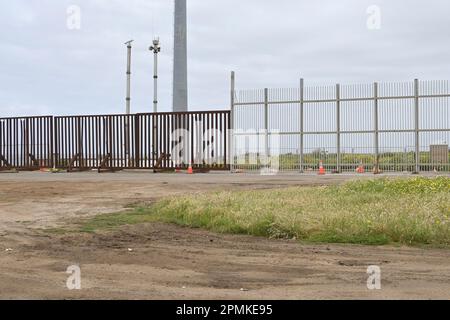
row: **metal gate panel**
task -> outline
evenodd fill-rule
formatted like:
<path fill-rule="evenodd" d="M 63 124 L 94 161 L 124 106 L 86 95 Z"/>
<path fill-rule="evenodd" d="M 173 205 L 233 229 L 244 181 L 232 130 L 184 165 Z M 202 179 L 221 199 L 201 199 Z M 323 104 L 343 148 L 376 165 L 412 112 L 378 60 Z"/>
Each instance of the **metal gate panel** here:
<path fill-rule="evenodd" d="M 230 111 L 211 111 L 211 112 L 159 113 L 127 115 L 69 116 L 55 118 L 55 158 L 57 167 L 72 170 L 103 169 L 164 169 L 185 168 L 189 166 L 213 169 L 228 169 L 228 137 L 230 125 Z M 182 132 L 182 136 L 176 136 L 177 132 Z M 180 151 L 180 155 L 176 156 L 174 152 Z M 182 155 L 182 160 L 178 160 Z"/>
<path fill-rule="evenodd" d="M 53 165 L 53 159 L 52 155 L 53 149 L 53 118 L 50 116 L 43 116 L 41 117 L 28 117 L 0 118 L 0 170 L 11 169 L 29 170 L 52 167 Z"/>

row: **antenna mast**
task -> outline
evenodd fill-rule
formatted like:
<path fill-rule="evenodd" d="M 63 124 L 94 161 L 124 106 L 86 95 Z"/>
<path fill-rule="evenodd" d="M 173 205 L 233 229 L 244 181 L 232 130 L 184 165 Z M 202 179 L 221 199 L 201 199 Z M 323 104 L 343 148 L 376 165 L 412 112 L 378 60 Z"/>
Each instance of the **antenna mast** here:
<path fill-rule="evenodd" d="M 127 80 L 126 99 L 126 114 L 130 114 L 131 112 L 131 61 L 132 45 L 133 40 L 128 41 L 124 44 L 127 45 Z"/>

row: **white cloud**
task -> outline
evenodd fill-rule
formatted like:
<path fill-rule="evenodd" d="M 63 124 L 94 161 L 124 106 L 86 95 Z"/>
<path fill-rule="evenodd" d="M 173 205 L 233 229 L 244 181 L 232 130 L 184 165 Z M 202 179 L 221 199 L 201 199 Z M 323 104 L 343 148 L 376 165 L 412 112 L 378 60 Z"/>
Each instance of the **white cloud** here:
<path fill-rule="evenodd" d="M 238 87 L 293 87 L 301 76 L 313 82 L 370 82 L 376 80 L 404 80 L 416 77 L 430 79 L 447 78 L 450 73 L 450 32 L 450 21 L 447 16 L 450 8 L 448 1 L 393 0 L 342 0 L 301 1 L 295 0 L 218 0 L 212 1 L 188 0 L 189 22 L 189 72 L 191 109 L 215 109 L 229 108 L 229 71 L 236 70 Z M 126 49 L 123 43 L 134 38 L 133 60 L 132 105 L 135 112 L 152 111 L 152 57 L 148 47 L 155 33 L 161 37 L 162 47 L 160 66 L 160 95 L 161 109 L 169 112 L 171 101 L 172 53 L 172 25 L 173 3 L 167 0 L 16 0 L 3 3 L 0 13 L 0 26 L 2 30 L 0 45 L 0 111 L 2 115 L 18 110 L 32 114 L 121 113 L 125 107 L 125 83 Z M 66 9 L 70 4 L 81 7 L 82 30 L 68 30 L 66 26 Z M 367 8 L 374 3 L 381 8 L 382 30 L 372 31 L 367 29 Z"/>

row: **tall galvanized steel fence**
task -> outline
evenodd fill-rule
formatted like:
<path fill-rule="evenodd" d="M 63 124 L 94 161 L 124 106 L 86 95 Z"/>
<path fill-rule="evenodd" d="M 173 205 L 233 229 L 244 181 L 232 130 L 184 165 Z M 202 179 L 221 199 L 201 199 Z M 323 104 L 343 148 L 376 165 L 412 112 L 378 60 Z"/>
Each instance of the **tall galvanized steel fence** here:
<path fill-rule="evenodd" d="M 213 111 L 211 112 L 165 113 L 149 114 L 46 117 L 18 118 L 0 118 L 0 169 L 19 169 L 60 168 L 72 170 L 105 169 L 163 169 L 186 168 L 191 165 L 195 168 L 218 170 L 229 169 L 227 148 L 230 123 L 230 111 Z"/>
<path fill-rule="evenodd" d="M 233 170 L 259 170 L 262 166 L 260 156 L 264 154 L 271 158 L 277 157 L 278 170 L 303 172 L 316 171 L 321 162 L 328 171 L 340 172 L 360 170 L 365 171 L 405 171 L 416 172 L 433 170 L 438 171 L 450 171 L 449 151 L 450 133 L 450 92 L 449 81 L 418 81 L 399 83 L 377 83 L 360 85 L 305 86 L 303 79 L 299 87 L 290 89 L 234 90 L 234 74 L 232 84 L 232 102 L 233 152 L 231 164 Z"/>
<path fill-rule="evenodd" d="M 232 87 L 232 111 L 87 116 L 0 118 L 0 170 L 16 168 L 22 170 L 57 167 L 72 170 L 103 169 L 164 169 L 185 168 L 190 165 L 207 169 L 259 170 L 267 165 L 267 159 L 276 160 L 279 171 L 316 172 L 321 162 L 328 171 L 345 172 L 363 168 L 364 171 L 450 171 L 449 149 L 450 135 L 450 87 L 448 81 L 420 81 L 358 85 L 306 86 L 302 80 L 298 88 L 237 91 Z"/>

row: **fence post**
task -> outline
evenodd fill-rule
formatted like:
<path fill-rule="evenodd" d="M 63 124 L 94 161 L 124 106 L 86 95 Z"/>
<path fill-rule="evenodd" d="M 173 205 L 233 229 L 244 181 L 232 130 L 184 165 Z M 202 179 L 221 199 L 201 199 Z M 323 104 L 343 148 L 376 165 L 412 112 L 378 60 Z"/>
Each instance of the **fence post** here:
<path fill-rule="evenodd" d="M 113 151 L 113 124 L 112 117 L 111 114 L 108 118 L 108 128 L 109 126 L 108 135 L 109 135 L 108 140 L 108 153 L 110 156 L 109 163 L 110 161 L 110 168 L 114 167 L 113 166 L 113 156 L 114 158 Z"/>
<path fill-rule="evenodd" d="M 132 160 L 131 159 L 131 138 L 130 131 L 131 117 L 130 115 L 126 115 L 125 117 L 124 115 L 124 134 L 125 132 L 124 140 L 126 160 L 128 162 L 128 166 L 130 165 Z"/>
<path fill-rule="evenodd" d="M 379 159 L 380 159 L 379 152 L 379 109 L 378 88 L 378 84 L 376 81 L 374 84 L 374 133 L 375 155 L 375 162 L 374 173 L 377 174 L 380 172 Z"/>
<path fill-rule="evenodd" d="M 77 117 L 77 125 L 76 123 L 77 129 L 77 141 L 78 139 L 77 147 L 77 151 L 74 153 L 79 155 L 79 165 L 80 169 L 82 169 L 84 165 L 83 164 L 83 156 L 82 151 L 83 147 L 81 125 L 81 121 L 80 117 Z"/>
<path fill-rule="evenodd" d="M 50 129 L 49 133 L 50 137 L 49 142 L 50 140 L 49 157 L 49 167 L 51 168 L 55 168 L 56 158 L 56 148 L 57 150 L 56 143 L 56 133 L 55 135 L 56 128 L 54 125 L 55 121 L 56 121 L 52 115 L 49 119 L 49 123 Z"/>
<path fill-rule="evenodd" d="M 415 170 L 414 174 L 419 174 L 420 172 L 420 134 L 419 107 L 419 80 L 415 78 L 414 82 L 414 86 L 415 106 Z"/>
<path fill-rule="evenodd" d="M 23 165 L 26 167 L 30 167 L 30 148 L 29 129 L 29 125 L 30 119 L 26 119 L 21 122 L 23 128 L 22 131 L 22 139 L 24 154 L 22 157 L 24 161 Z M 38 130 L 40 129 L 42 128 L 38 128 Z"/>
<path fill-rule="evenodd" d="M 231 86 L 230 95 L 231 93 L 230 100 L 231 105 L 230 108 L 230 120 L 229 129 L 230 127 L 229 143 L 230 147 L 229 148 L 229 155 L 230 171 L 233 172 L 234 168 L 234 156 L 235 150 L 234 143 L 235 135 L 234 137 L 235 121 L 235 73 L 233 70 L 231 73 Z"/>
<path fill-rule="evenodd" d="M 158 147 L 157 148 L 158 142 L 158 116 L 157 112 L 155 112 L 148 118 L 150 119 L 148 120 L 152 122 L 152 135 L 151 133 L 152 139 L 152 147 L 151 156 L 152 160 L 151 161 L 153 170 L 159 155 L 160 151 Z"/>
<path fill-rule="evenodd" d="M 341 105 L 340 96 L 340 84 L 337 84 L 336 87 L 336 122 L 337 128 L 336 126 L 337 138 L 337 156 L 336 169 L 337 173 L 341 173 L 341 124 L 340 109 Z"/>
<path fill-rule="evenodd" d="M 133 167 L 137 169 L 140 165 L 140 126 L 139 119 L 140 121 L 139 115 L 136 114 L 134 117 L 135 127 L 135 147 L 134 145 L 135 151 L 134 149 L 135 158 Z"/>
<path fill-rule="evenodd" d="M 304 165 L 303 161 L 304 157 L 304 81 L 303 77 L 300 81 L 300 160 L 299 158 L 300 173 L 304 173 Z"/>
<path fill-rule="evenodd" d="M 266 87 L 264 90 L 264 121 L 265 137 L 264 139 L 265 157 L 267 157 L 267 165 L 270 161 L 269 156 L 269 122 L 268 115 L 269 111 L 268 109 L 269 105 L 268 96 L 268 90 Z"/>

